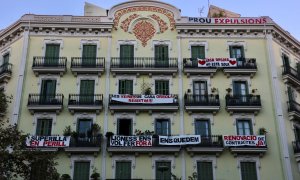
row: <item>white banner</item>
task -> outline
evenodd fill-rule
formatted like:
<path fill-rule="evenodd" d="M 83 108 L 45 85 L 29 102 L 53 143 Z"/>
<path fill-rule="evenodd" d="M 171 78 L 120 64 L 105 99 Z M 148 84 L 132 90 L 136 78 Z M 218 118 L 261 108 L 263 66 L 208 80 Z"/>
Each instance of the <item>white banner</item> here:
<path fill-rule="evenodd" d="M 159 136 L 159 144 L 162 145 L 182 145 L 195 144 L 199 144 L 201 143 L 201 139 L 200 135 L 181 135 L 177 136 Z"/>
<path fill-rule="evenodd" d="M 125 136 L 113 135 L 110 139 L 110 146 L 113 147 L 124 147 L 128 146 L 135 147 L 147 147 L 152 146 L 152 135 L 133 136 Z"/>
<path fill-rule="evenodd" d="M 69 147 L 70 141 L 70 136 L 28 136 L 26 139 L 26 146 L 31 147 Z"/>
<path fill-rule="evenodd" d="M 147 104 L 165 104 L 174 103 L 175 101 L 175 99 L 173 95 L 128 95 L 114 94 L 111 99 L 114 101 L 122 102 L 126 103 L 130 103 Z"/>
<path fill-rule="evenodd" d="M 229 24 L 261 24 L 272 23 L 271 19 L 266 17 L 261 17 L 249 18 L 245 17 L 237 18 L 227 18 L 223 17 L 217 18 L 212 18 L 194 17 L 188 17 L 188 22 L 192 23 L 207 24 L 220 24 L 224 25 Z"/>
<path fill-rule="evenodd" d="M 236 58 L 208 58 L 204 59 L 197 59 L 198 61 L 198 67 L 235 67 L 237 66 L 237 62 Z"/>
<path fill-rule="evenodd" d="M 266 147 L 266 139 L 264 135 L 258 135 L 260 136 L 252 135 L 224 135 L 223 138 L 224 146 L 227 147 L 247 146 L 265 147 Z"/>

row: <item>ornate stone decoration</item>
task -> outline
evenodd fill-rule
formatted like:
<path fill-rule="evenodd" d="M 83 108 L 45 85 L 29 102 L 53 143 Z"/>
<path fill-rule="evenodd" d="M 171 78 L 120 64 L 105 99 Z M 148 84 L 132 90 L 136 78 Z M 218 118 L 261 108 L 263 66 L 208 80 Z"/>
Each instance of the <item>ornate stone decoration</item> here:
<path fill-rule="evenodd" d="M 139 16 L 140 15 L 134 14 L 131 15 L 123 21 L 122 22 L 120 26 L 122 30 L 123 29 L 125 32 L 129 32 L 128 31 L 129 26 L 132 21 L 133 20 Z"/>
<path fill-rule="evenodd" d="M 166 9 L 158 7 L 148 6 L 137 6 L 133 7 L 130 7 L 118 10 L 115 14 L 114 21 L 114 27 L 117 31 L 120 20 L 121 17 L 126 14 L 129 13 L 140 11 L 147 11 L 159 13 L 164 14 L 169 19 L 170 25 L 172 32 L 175 28 L 175 21 L 173 12 L 170 11 Z"/>
<path fill-rule="evenodd" d="M 154 14 L 150 16 L 150 17 L 154 19 L 158 22 L 160 30 L 161 33 L 165 32 L 168 28 L 167 23 L 158 16 Z"/>
<path fill-rule="evenodd" d="M 142 43 L 143 47 L 145 47 L 146 46 L 148 41 L 153 37 L 156 32 L 155 27 L 149 22 L 145 20 L 141 20 L 143 21 L 138 22 L 133 29 L 133 32 L 137 39 L 139 39 Z"/>

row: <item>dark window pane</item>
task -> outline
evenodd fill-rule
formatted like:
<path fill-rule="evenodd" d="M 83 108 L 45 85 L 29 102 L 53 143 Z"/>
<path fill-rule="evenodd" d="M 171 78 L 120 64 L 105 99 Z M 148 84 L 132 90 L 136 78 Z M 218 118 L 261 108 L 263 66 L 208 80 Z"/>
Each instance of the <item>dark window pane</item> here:
<path fill-rule="evenodd" d="M 213 169 L 212 162 L 198 162 L 197 165 L 197 170 L 198 180 L 213 180 Z"/>
<path fill-rule="evenodd" d="M 133 80 L 119 80 L 119 94 L 133 94 Z"/>
<path fill-rule="evenodd" d="M 242 180 L 257 180 L 257 178 L 256 163 L 254 162 L 241 162 L 240 164 Z"/>
<path fill-rule="evenodd" d="M 210 129 L 210 124 L 209 120 L 196 120 L 195 123 L 195 134 L 198 135 L 205 136 L 209 136 L 211 134 Z"/>
<path fill-rule="evenodd" d="M 156 162 L 156 180 L 171 180 L 171 162 Z"/>
<path fill-rule="evenodd" d="M 116 175 L 115 173 L 116 179 L 131 179 L 131 162 L 116 162 Z"/>
<path fill-rule="evenodd" d="M 156 134 L 161 135 L 166 135 L 164 136 L 170 135 L 170 127 L 169 120 L 165 119 L 157 119 L 156 122 Z"/>
<path fill-rule="evenodd" d="M 253 133 L 251 120 L 237 120 L 237 131 L 238 135 L 252 135 Z"/>
<path fill-rule="evenodd" d="M 155 83 L 155 94 L 168 95 L 169 95 L 169 81 L 167 80 L 156 80 Z"/>
<path fill-rule="evenodd" d="M 92 120 L 88 119 L 80 119 L 78 122 L 78 131 L 77 131 L 79 135 L 80 138 L 84 138 L 90 136 L 92 123 Z"/>
<path fill-rule="evenodd" d="M 118 119 L 118 124 L 117 128 L 118 132 L 118 135 L 131 136 L 132 134 L 132 120 L 130 119 Z"/>
<path fill-rule="evenodd" d="M 199 58 L 200 59 L 204 59 L 205 57 L 205 47 L 203 46 L 191 46 L 191 58 L 195 59 Z"/>
<path fill-rule="evenodd" d="M 74 173 L 73 180 L 89 180 L 90 178 L 90 162 L 75 162 L 74 165 Z"/>
<path fill-rule="evenodd" d="M 39 136 L 51 136 L 52 122 L 52 120 L 50 119 L 38 119 L 37 122 L 36 135 Z"/>

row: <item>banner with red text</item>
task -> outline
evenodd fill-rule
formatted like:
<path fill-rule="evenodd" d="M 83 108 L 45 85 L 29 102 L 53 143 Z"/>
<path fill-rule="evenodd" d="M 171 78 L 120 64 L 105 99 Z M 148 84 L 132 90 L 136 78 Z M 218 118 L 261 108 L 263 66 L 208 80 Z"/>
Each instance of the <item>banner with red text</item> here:
<path fill-rule="evenodd" d="M 70 136 L 28 136 L 26 139 L 26 146 L 29 147 L 69 147 L 70 141 Z"/>
<path fill-rule="evenodd" d="M 174 96 L 175 95 L 128 95 L 114 94 L 113 96 L 112 94 L 111 100 L 125 103 L 129 103 L 146 104 L 166 104 L 173 103 L 176 101 L 177 101 Z"/>
<path fill-rule="evenodd" d="M 198 61 L 198 67 L 235 67 L 237 66 L 237 62 L 236 58 L 207 58 L 203 59 L 197 59 Z"/>
<path fill-rule="evenodd" d="M 152 146 L 152 135 L 133 136 L 128 136 L 112 135 L 110 139 L 110 146 L 113 147 L 124 147 L 128 146 L 133 147 L 148 147 Z"/>
<path fill-rule="evenodd" d="M 263 135 L 255 136 L 257 135 L 224 135 L 223 138 L 224 146 L 227 147 L 247 146 L 264 147 L 266 147 L 266 137 Z"/>

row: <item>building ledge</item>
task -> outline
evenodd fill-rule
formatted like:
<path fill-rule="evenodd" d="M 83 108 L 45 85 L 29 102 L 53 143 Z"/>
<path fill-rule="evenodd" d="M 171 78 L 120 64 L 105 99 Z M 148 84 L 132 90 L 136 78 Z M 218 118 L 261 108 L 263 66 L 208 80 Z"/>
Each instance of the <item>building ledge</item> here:
<path fill-rule="evenodd" d="M 260 148 L 252 147 L 231 147 L 230 150 L 233 155 L 234 153 L 234 156 L 236 156 L 240 154 L 256 154 L 260 156 L 261 157 L 267 152 L 268 148 L 266 147 L 258 147 Z"/>
<path fill-rule="evenodd" d="M 168 154 L 173 154 L 177 157 L 179 153 L 181 148 L 180 146 L 171 146 L 165 147 L 167 146 L 162 146 L 160 147 L 107 147 L 107 150 L 111 156 L 114 154 L 125 154 L 123 153 L 129 154 L 133 154 L 137 155 L 142 154 L 149 154 L 150 157 L 151 155 L 156 153 L 163 154 L 167 153 Z"/>
<path fill-rule="evenodd" d="M 186 150 L 190 155 L 192 157 L 196 154 L 216 154 L 214 155 L 219 156 L 224 150 L 224 148 L 222 147 L 187 147 Z"/>

